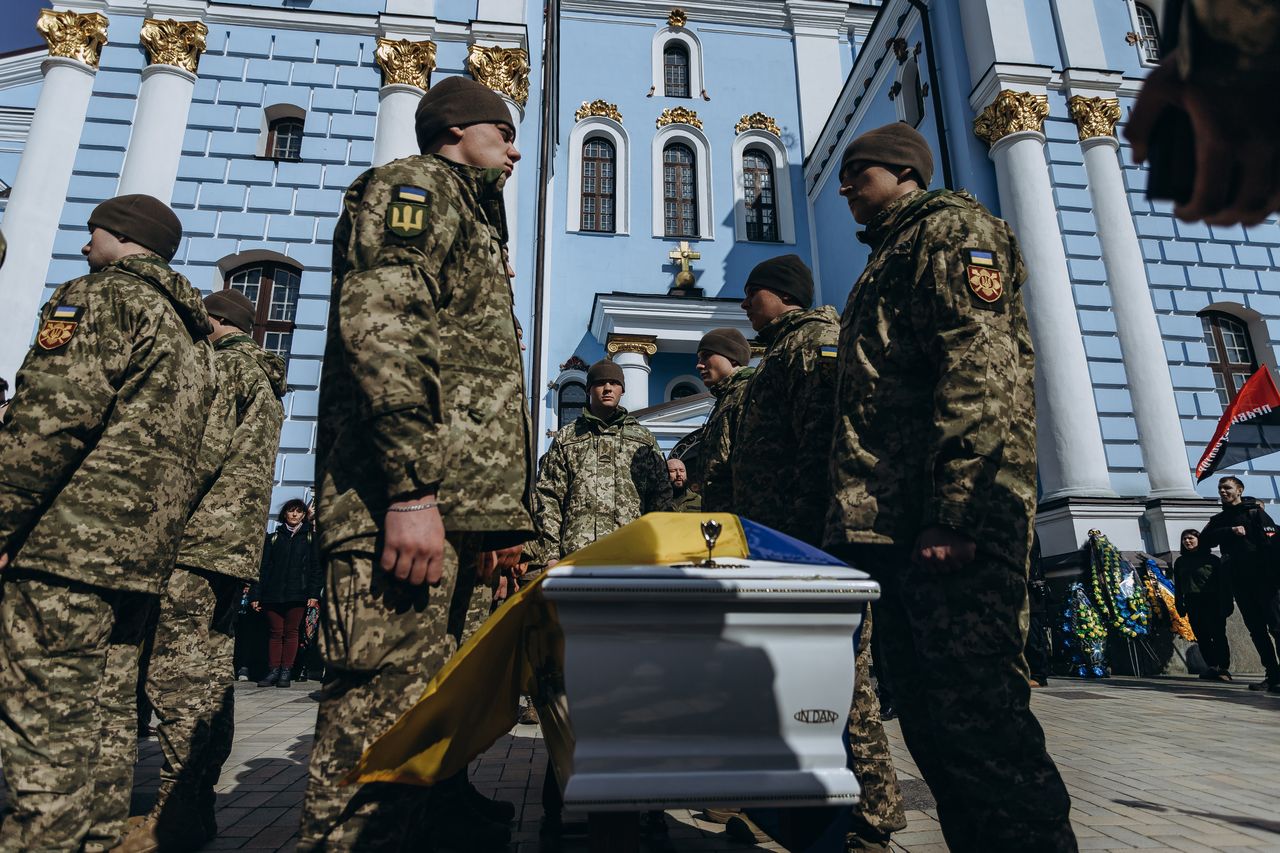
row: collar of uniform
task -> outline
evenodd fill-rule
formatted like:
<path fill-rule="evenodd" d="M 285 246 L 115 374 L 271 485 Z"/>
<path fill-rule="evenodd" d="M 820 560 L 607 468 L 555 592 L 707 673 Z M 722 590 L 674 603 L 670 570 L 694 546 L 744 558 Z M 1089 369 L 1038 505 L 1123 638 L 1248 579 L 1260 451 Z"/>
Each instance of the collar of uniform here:
<path fill-rule="evenodd" d="M 506 179 L 504 170 L 497 168 L 483 168 L 460 163 L 438 154 L 430 155 L 435 157 L 447 165 L 460 180 L 481 200 L 501 196 Z"/>
<path fill-rule="evenodd" d="M 716 398 L 720 398 L 736 385 L 747 380 L 755 371 L 755 367 L 744 366 L 737 369 L 732 373 L 720 381 L 708 387 L 709 392 Z"/>
<path fill-rule="evenodd" d="M 795 323 L 807 313 L 804 309 L 796 308 L 784 313 L 772 321 L 757 333 L 757 340 L 769 347 L 777 340 L 784 336 L 785 332 L 791 328 Z"/>
<path fill-rule="evenodd" d="M 895 228 L 899 214 L 909 208 L 924 194 L 924 190 L 916 190 L 896 199 L 874 216 L 865 229 L 856 235 L 859 240 L 873 249 L 877 248 Z"/>
<path fill-rule="evenodd" d="M 242 333 L 234 333 L 219 338 L 213 345 L 215 351 L 227 348 L 238 342 L 245 342 L 254 343 L 253 339 L 250 335 Z"/>
<path fill-rule="evenodd" d="M 596 416 L 587 408 L 583 409 L 582 416 L 590 426 L 599 431 L 610 429 L 616 427 L 621 426 L 628 416 L 627 410 L 620 405 L 615 411 L 614 415 L 607 421 Z"/>

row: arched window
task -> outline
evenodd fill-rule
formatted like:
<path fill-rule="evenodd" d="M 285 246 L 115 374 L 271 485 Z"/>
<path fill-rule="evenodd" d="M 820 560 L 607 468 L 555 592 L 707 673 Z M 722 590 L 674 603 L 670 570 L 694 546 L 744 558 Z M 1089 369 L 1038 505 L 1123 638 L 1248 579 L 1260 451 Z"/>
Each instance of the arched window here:
<path fill-rule="evenodd" d="M 301 151 L 304 123 L 302 119 L 290 116 L 276 119 L 270 122 L 268 127 L 265 156 L 271 159 L 296 161 L 301 159 Z"/>
<path fill-rule="evenodd" d="M 681 41 L 672 41 L 667 43 L 663 52 L 664 66 L 664 95 L 668 97 L 691 98 L 690 75 L 690 58 L 688 49 Z"/>
<path fill-rule="evenodd" d="M 600 137 L 593 137 L 583 144 L 581 175 L 581 230 L 599 232 L 614 233 L 616 229 L 615 205 L 616 199 L 616 155 L 614 147 L 608 140 Z"/>
<path fill-rule="evenodd" d="M 747 235 L 748 241 L 778 242 L 779 238 L 773 161 L 765 151 L 757 148 L 744 152 L 742 165 Z"/>
<path fill-rule="evenodd" d="M 275 261 L 258 261 L 235 268 L 225 278 L 225 288 L 238 290 L 255 305 L 256 313 L 252 336 L 263 348 L 288 360 L 295 323 L 300 284 L 300 270 L 287 264 Z"/>
<path fill-rule="evenodd" d="M 1159 29 L 1156 16 L 1149 6 L 1136 2 L 1135 7 L 1138 28 L 1137 32 L 1139 49 L 1145 62 L 1156 63 L 1160 61 Z"/>
<path fill-rule="evenodd" d="M 1219 312 L 1205 312 L 1201 316 L 1205 342 L 1209 355 L 1209 366 L 1213 372 L 1216 391 L 1224 408 L 1233 400 L 1246 381 L 1259 367 L 1248 329 L 1242 321 L 1227 314 Z"/>
<path fill-rule="evenodd" d="M 671 390 L 669 399 L 673 401 L 688 397 L 697 395 L 701 392 L 697 386 L 691 382 L 686 381 L 677 383 Z"/>
<path fill-rule="evenodd" d="M 693 150 L 685 144 L 677 142 L 666 146 L 663 151 L 664 215 L 664 234 L 668 237 L 695 237 L 699 235 L 697 202 L 696 163 Z"/>
<path fill-rule="evenodd" d="M 558 423 L 560 427 L 566 426 L 576 420 L 583 412 L 587 404 L 588 395 L 585 383 L 575 380 L 565 381 L 560 387 L 557 400 L 558 408 Z"/>

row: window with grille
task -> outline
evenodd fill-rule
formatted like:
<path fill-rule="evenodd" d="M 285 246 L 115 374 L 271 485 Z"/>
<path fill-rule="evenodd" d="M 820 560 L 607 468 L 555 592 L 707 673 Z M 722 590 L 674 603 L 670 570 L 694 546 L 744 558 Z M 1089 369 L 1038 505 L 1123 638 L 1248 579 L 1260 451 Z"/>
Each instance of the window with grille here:
<path fill-rule="evenodd" d="M 278 160 L 300 160 L 304 123 L 302 119 L 294 117 L 286 117 L 271 121 L 268 127 L 268 134 L 266 144 L 266 157 Z"/>
<path fill-rule="evenodd" d="M 581 415 L 587 404 L 588 395 L 585 384 L 578 381 L 569 381 L 561 385 L 558 396 L 558 411 L 559 425 L 563 427 L 573 422 Z"/>
<path fill-rule="evenodd" d="M 1246 381 L 1259 368 L 1247 328 L 1243 322 L 1226 314 L 1211 312 L 1201 315 L 1205 341 L 1209 355 L 1209 365 L 1212 369 L 1217 393 L 1224 408 L 1233 400 Z"/>
<path fill-rule="evenodd" d="M 605 139 L 597 137 L 585 141 L 582 152 L 581 229 L 587 231 L 614 233 L 616 229 L 615 205 L 616 201 L 616 153 L 613 145 Z"/>
<path fill-rule="evenodd" d="M 665 147 L 663 153 L 664 205 L 664 234 L 669 237 L 698 237 L 698 218 L 696 184 L 696 165 L 694 151 L 683 143 L 672 143 Z"/>
<path fill-rule="evenodd" d="M 300 270 L 284 263 L 267 261 L 251 263 L 232 270 L 226 279 L 226 288 L 238 290 L 255 305 L 255 320 L 251 335 L 262 347 L 288 361 L 295 321 L 300 285 Z"/>
<path fill-rule="evenodd" d="M 673 387 L 670 393 L 670 400 L 673 401 L 696 395 L 700 393 L 698 388 L 693 382 L 680 382 Z"/>
<path fill-rule="evenodd" d="M 664 47 L 664 95 L 669 97 L 690 98 L 690 58 L 688 50 L 684 44 L 677 41 L 673 41 Z"/>
<path fill-rule="evenodd" d="M 751 241 L 775 242 L 779 241 L 773 163 L 767 152 L 757 149 L 744 152 L 742 164 L 746 218 L 747 239 Z"/>
<path fill-rule="evenodd" d="M 1138 3 L 1135 8 L 1138 25 L 1139 47 L 1144 61 L 1154 63 L 1159 62 L 1160 58 L 1159 31 L 1156 17 L 1154 13 L 1148 6 Z"/>

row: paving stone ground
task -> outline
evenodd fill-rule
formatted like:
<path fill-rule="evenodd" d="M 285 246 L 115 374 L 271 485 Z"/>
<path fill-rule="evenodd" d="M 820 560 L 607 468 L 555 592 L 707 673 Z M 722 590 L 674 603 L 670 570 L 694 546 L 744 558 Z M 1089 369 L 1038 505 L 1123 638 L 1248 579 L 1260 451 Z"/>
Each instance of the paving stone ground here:
<path fill-rule="evenodd" d="M 1089 682 L 1058 680 L 1034 694 L 1033 704 L 1073 798 L 1073 819 L 1082 850 L 1280 851 L 1280 697 L 1250 693 L 1243 683 L 1220 685 L 1188 679 L 1115 679 Z M 277 690 L 241 683 L 237 690 L 237 742 L 218 787 L 219 837 L 206 849 L 293 850 L 316 706 L 310 695 L 314 682 Z M 472 779 L 486 793 L 511 801 L 519 808 L 512 853 L 535 853 L 541 811 L 539 802 L 546 757 L 536 726 L 518 726 L 472 765 Z M 886 725 L 909 806 L 909 828 L 895 837 L 895 849 L 915 853 L 945 851 L 931 799 L 901 739 L 896 721 Z M 677 851 L 782 850 L 777 845 L 751 846 L 728 840 L 720 826 L 699 820 L 697 811 L 668 811 L 671 839 Z M 133 802 L 134 813 L 146 811 L 154 797 L 161 755 L 154 738 L 142 743 Z M 586 851 L 585 843 L 570 839 L 566 852 Z"/>

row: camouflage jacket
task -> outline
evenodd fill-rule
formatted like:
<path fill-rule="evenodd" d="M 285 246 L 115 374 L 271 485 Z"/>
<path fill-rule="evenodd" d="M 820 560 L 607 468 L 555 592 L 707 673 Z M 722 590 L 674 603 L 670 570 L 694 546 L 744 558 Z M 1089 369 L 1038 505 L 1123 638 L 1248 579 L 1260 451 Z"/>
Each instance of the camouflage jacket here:
<path fill-rule="evenodd" d="M 828 474 L 837 358 L 838 317 L 831 306 L 822 306 L 812 310 L 787 312 L 760 331 L 756 338 L 768 347 L 746 388 L 733 435 L 729 465 L 732 488 L 731 511 L 812 544 L 820 543 L 826 509 L 829 503 Z"/>
<path fill-rule="evenodd" d="M 587 411 L 557 433 L 541 462 L 536 491 L 539 538 L 533 557 L 537 561 L 557 560 L 651 511 L 672 511 L 672 492 L 664 458 L 653 435 L 621 407 L 608 424 Z"/>
<path fill-rule="evenodd" d="M 672 509 L 677 512 L 702 512 L 702 495 L 687 484 L 683 489 L 678 491 L 673 488 Z"/>
<path fill-rule="evenodd" d="M 14 555 L 12 566 L 113 589 L 157 593 L 171 570 L 186 520 L 197 495 L 196 459 L 215 388 L 211 349 L 202 339 L 212 330 L 198 291 L 158 257 L 134 255 L 59 286 L 42 309 L 37 338 L 17 376 L 16 393 L 0 435 L 0 548 Z"/>
<path fill-rule="evenodd" d="M 982 550 L 1024 567 L 1029 553 L 1036 493 L 1034 357 L 1020 291 L 1027 274 L 1012 230 L 967 194 L 941 190 L 909 194 L 881 213 L 859 237 L 873 248 L 870 260 L 851 293 L 841 320 L 837 423 L 831 462 L 833 497 L 825 542 L 836 550 L 859 543 L 911 546 L 922 529 L 934 525 L 952 528 L 974 539 Z"/>
<path fill-rule="evenodd" d="M 529 488 L 531 434 L 511 292 L 503 254 L 506 239 L 501 171 L 463 166 L 435 155 L 408 157 L 365 172 L 348 188 L 334 238 L 333 286 L 320 393 L 317 451 L 318 531 L 322 550 L 378 534 L 389 501 L 436 488 L 446 531 L 480 533 L 486 550 L 520 543 L 533 535 Z"/>
<path fill-rule="evenodd" d="M 286 390 L 284 361 L 261 348 L 248 335 L 234 334 L 219 338 L 213 347 L 218 389 L 204 432 L 197 468 L 201 479 L 199 504 L 188 522 L 178 553 L 177 564 L 250 580 L 257 579 L 271 499 L 277 448 L 284 414 L 281 398 Z"/>
<path fill-rule="evenodd" d="M 1166 34 L 1166 47 L 1184 80 L 1192 77 L 1200 84 L 1238 85 L 1246 83 L 1256 87 L 1274 79 L 1280 71 L 1280 4 L 1273 0 L 1178 0 L 1181 7 L 1173 16 L 1166 16 L 1166 23 L 1174 23 L 1173 31 Z"/>
<path fill-rule="evenodd" d="M 702 484 L 702 510 L 708 512 L 732 512 L 733 490 L 729 463 L 731 440 L 749 381 L 756 371 L 755 367 L 742 367 L 709 389 L 717 401 L 704 426 L 699 451 L 700 480 Z"/>

